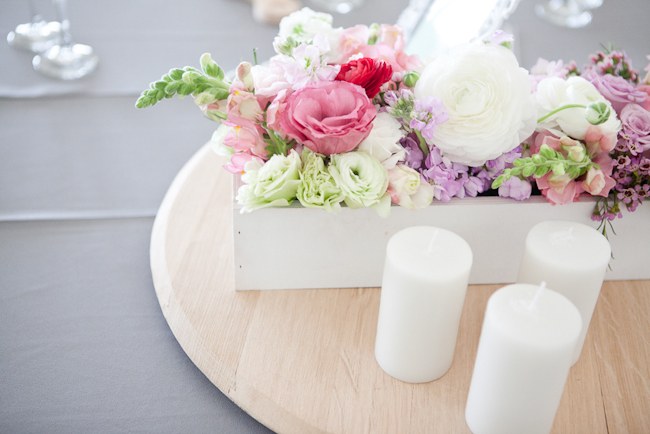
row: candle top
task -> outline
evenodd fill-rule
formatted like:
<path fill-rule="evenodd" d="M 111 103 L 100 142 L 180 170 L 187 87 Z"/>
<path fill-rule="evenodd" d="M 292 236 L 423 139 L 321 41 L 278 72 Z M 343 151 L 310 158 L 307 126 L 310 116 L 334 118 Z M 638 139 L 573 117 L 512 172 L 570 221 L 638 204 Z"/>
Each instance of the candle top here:
<path fill-rule="evenodd" d="M 587 269 L 592 268 L 602 268 L 608 264 L 611 256 L 611 249 L 608 241 L 600 232 L 589 226 L 580 223 L 567 221 L 545 221 L 534 226 L 530 231 L 526 239 L 526 246 L 529 253 L 535 255 L 538 259 L 573 268 Z"/>
<path fill-rule="evenodd" d="M 420 276 L 424 278 L 433 278 L 440 280 L 452 279 L 469 273 L 472 263 L 472 252 L 468 243 L 462 238 L 453 232 L 444 229 L 428 226 L 414 226 L 402 230 L 393 235 L 389 241 L 386 249 L 387 259 L 395 266 L 407 273 Z"/>
<path fill-rule="evenodd" d="M 502 332 L 512 338 L 535 347 L 545 348 L 558 346 L 571 345 L 576 342 L 582 329 L 582 321 L 581 316 L 575 305 L 564 296 L 550 289 L 544 289 L 540 292 L 540 285 L 524 284 L 512 284 L 499 289 L 490 297 L 486 314 L 491 322 L 497 326 Z"/>

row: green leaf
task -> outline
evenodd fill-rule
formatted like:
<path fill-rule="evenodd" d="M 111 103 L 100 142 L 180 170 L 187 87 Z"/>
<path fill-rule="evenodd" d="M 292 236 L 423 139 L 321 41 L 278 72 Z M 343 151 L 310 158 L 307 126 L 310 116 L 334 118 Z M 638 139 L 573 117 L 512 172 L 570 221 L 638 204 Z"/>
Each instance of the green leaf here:
<path fill-rule="evenodd" d="M 498 189 L 506 180 L 504 175 L 500 175 L 494 180 L 491 186 L 492 189 Z"/>
<path fill-rule="evenodd" d="M 529 177 L 534 174 L 536 169 L 535 165 L 531 164 L 528 164 L 522 168 L 522 173 L 524 177 Z"/>
<path fill-rule="evenodd" d="M 534 176 L 535 178 L 539 178 L 547 174 L 549 171 L 548 167 L 540 166 L 541 167 L 537 167 L 534 172 Z"/>
<path fill-rule="evenodd" d="M 543 143 L 538 154 L 547 159 L 552 159 L 556 157 L 556 154 L 554 150 L 547 145 Z"/>
<path fill-rule="evenodd" d="M 224 76 L 224 72 L 214 61 L 209 53 L 205 53 L 201 56 L 200 61 L 201 67 L 204 73 L 209 76 L 221 80 Z"/>

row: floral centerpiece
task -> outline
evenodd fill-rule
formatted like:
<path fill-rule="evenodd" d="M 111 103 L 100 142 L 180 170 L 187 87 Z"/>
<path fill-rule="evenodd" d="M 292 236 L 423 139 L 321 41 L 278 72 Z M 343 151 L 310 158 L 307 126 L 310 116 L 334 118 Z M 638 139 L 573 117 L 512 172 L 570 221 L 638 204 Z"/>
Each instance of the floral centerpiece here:
<path fill-rule="evenodd" d="M 499 32 L 487 41 L 477 41 L 455 49 L 427 64 L 404 51 L 405 41 L 399 28 L 390 24 L 333 28 L 331 16 L 305 8 L 283 19 L 273 44 L 277 54 L 264 64 L 240 63 L 231 82 L 226 79 L 223 71 L 207 53 L 201 57 L 201 70 L 190 67 L 172 70 L 140 95 L 137 107 L 146 107 L 176 95 L 190 95 L 208 118 L 222 123 L 212 138 L 217 148 L 230 157 L 224 168 L 242 179 L 236 196 L 243 213 L 266 207 L 288 206 L 296 200 L 303 206 L 335 211 L 343 204 L 353 208 L 373 207 L 382 215 L 389 213 L 391 204 L 417 209 L 429 206 L 433 202 L 490 194 L 522 201 L 539 192 L 552 204 L 565 204 L 589 195 L 598 198 L 592 217 L 604 227 L 624 209 L 634 211 L 650 194 L 650 71 L 642 80 L 624 53 L 612 50 L 596 53 L 581 71 L 574 62 L 540 60 L 529 72 L 520 66 L 510 48 L 513 38 Z"/>

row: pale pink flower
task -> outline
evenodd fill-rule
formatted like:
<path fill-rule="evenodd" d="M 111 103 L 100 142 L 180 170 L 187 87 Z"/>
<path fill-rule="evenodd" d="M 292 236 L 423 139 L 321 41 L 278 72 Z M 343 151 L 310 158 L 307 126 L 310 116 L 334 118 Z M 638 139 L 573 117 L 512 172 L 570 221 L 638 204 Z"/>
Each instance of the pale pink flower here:
<path fill-rule="evenodd" d="M 536 179 L 537 186 L 548 201 L 553 204 L 564 204 L 576 201 L 583 190 L 581 186 L 566 175 L 556 176 L 550 173 Z"/>
<path fill-rule="evenodd" d="M 267 146 L 262 137 L 262 132 L 259 126 L 253 126 L 252 128 L 239 126 L 240 125 L 231 125 L 232 127 L 224 139 L 224 145 L 236 151 L 234 152 L 245 152 L 265 159 L 267 155 L 266 146 Z"/>
<path fill-rule="evenodd" d="M 240 175 L 245 173 L 245 167 L 246 163 L 252 160 L 257 158 L 250 154 L 246 153 L 234 153 L 231 157 L 230 161 L 224 165 L 225 170 L 231 173 Z M 258 159 L 260 162 L 262 161 Z"/>
<path fill-rule="evenodd" d="M 610 177 L 605 175 L 601 169 L 590 168 L 585 177 L 582 183 L 582 187 L 587 193 L 604 197 L 608 196 L 609 192 L 617 183 Z"/>
<path fill-rule="evenodd" d="M 251 128 L 262 120 L 263 111 L 258 99 L 254 94 L 246 91 L 238 90 L 232 90 L 228 98 L 227 105 L 227 118 L 229 122 L 235 125 Z"/>

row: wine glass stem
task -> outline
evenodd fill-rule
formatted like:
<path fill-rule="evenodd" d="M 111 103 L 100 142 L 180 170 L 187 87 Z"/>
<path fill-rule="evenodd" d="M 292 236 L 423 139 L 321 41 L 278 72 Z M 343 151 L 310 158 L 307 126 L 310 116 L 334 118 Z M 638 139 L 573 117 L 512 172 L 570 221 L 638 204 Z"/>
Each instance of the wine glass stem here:
<path fill-rule="evenodd" d="M 31 23 L 34 24 L 38 23 L 42 21 L 43 21 L 42 17 L 37 11 L 34 0 L 29 0 L 28 2 L 30 15 L 31 17 Z"/>
<path fill-rule="evenodd" d="M 70 23 L 67 12 L 67 0 L 53 0 L 55 5 L 59 21 L 61 24 L 61 41 L 60 45 L 66 47 L 72 45 L 72 37 L 70 31 Z"/>

